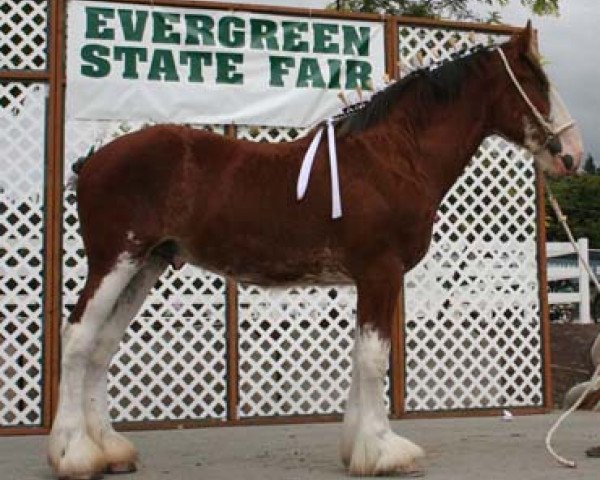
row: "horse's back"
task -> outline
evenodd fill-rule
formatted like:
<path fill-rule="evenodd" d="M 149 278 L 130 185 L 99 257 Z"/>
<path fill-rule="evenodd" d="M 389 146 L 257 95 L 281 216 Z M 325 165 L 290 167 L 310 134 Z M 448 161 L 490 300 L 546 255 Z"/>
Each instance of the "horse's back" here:
<path fill-rule="evenodd" d="M 252 236 L 254 230 L 261 233 L 267 224 L 278 223 L 270 217 L 279 212 L 275 218 L 284 219 L 295 202 L 294 186 L 303 146 L 258 144 L 229 138 L 209 132 L 178 125 L 156 125 L 122 136 L 101 148 L 85 162 L 80 172 L 77 187 L 78 208 L 86 250 L 106 250 L 96 238 L 103 238 L 105 243 L 118 243 L 120 249 L 129 247 L 124 238 L 137 239 L 140 250 L 147 250 L 167 239 L 179 240 L 185 238 L 191 244 L 207 242 L 217 245 L 224 242 L 217 230 L 225 231 L 246 226 L 245 237 Z"/>
<path fill-rule="evenodd" d="M 193 188 L 185 178 L 197 178 L 194 172 L 198 167 L 189 168 L 193 155 L 191 151 L 199 145 L 208 153 L 202 157 L 209 159 L 211 151 L 227 152 L 228 146 L 233 142 L 213 133 L 200 131 L 185 126 L 167 125 L 156 125 L 125 135 L 104 146 L 86 160 L 79 174 L 77 185 L 77 198 L 80 221 L 86 250 L 94 249 L 95 237 L 101 237 L 106 242 L 119 244 L 121 249 L 125 247 L 123 238 L 128 237 L 140 239 L 144 245 L 159 241 L 167 234 L 171 224 L 182 217 L 188 209 Z"/>

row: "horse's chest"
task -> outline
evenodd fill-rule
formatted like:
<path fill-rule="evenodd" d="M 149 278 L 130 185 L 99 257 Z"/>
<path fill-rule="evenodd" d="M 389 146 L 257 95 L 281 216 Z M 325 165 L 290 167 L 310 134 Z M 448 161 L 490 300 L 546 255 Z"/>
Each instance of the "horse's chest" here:
<path fill-rule="evenodd" d="M 395 225 L 395 233 L 394 237 L 398 255 L 401 258 L 406 271 L 412 269 L 428 252 L 432 236 L 433 228 L 436 217 L 436 206 L 432 203 L 423 203 L 406 210 L 399 216 L 399 220 Z"/>

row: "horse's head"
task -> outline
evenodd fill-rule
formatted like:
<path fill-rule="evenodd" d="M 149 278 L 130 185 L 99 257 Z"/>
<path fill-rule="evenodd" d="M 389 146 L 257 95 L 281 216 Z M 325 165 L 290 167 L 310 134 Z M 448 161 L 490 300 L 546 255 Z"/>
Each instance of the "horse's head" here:
<path fill-rule="evenodd" d="M 578 129 L 555 88 L 550 82 L 542 68 L 533 30 L 529 22 L 523 31 L 513 36 L 511 40 L 498 49 L 498 70 L 495 74 L 496 78 L 500 78 L 498 96 L 499 101 L 494 105 L 496 126 L 501 134 L 530 150 L 539 166 L 545 171 L 554 175 L 563 175 L 575 172 L 579 167 L 583 154 L 582 140 Z"/>

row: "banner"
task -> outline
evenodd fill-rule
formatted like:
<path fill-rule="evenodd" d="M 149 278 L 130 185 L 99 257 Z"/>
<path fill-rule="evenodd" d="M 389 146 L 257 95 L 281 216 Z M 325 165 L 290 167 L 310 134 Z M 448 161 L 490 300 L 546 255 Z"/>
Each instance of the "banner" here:
<path fill-rule="evenodd" d="M 107 120 L 146 120 L 160 122 L 224 124 L 230 123 L 277 126 L 309 126 L 338 112 L 342 105 L 337 95 L 342 91 L 355 91 L 357 86 L 367 90 L 371 79 L 378 84 L 385 72 L 384 27 L 382 22 L 348 20 L 255 13 L 233 10 L 216 10 L 73 0 L 69 3 L 67 35 L 67 118 L 72 119 Z"/>

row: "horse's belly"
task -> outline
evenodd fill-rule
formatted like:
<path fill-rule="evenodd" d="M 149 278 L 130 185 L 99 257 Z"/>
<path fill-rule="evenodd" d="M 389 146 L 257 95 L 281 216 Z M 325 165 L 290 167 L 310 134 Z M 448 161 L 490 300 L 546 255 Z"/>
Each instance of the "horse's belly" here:
<path fill-rule="evenodd" d="M 264 286 L 281 286 L 304 285 L 345 285 L 354 283 L 347 273 L 338 270 L 326 269 L 318 272 L 314 271 L 307 272 L 291 271 L 285 271 L 281 270 L 275 271 L 251 272 L 242 272 L 232 276 L 241 283 L 254 284 Z"/>
<path fill-rule="evenodd" d="M 324 285 L 341 284 L 352 284 L 353 280 L 341 260 L 341 256 L 326 248 L 309 251 L 239 252 L 235 255 L 217 255 L 201 256 L 197 258 L 189 258 L 188 261 L 199 266 L 232 278 L 242 283 L 246 283 L 267 286 L 279 286 L 309 284 L 320 284 Z"/>

